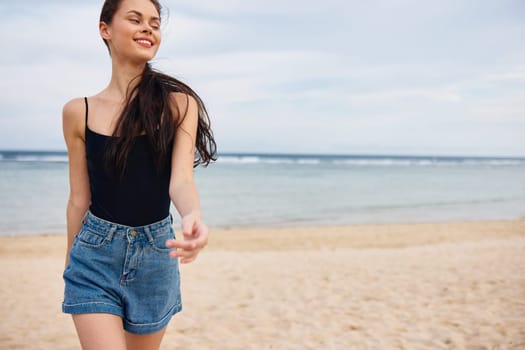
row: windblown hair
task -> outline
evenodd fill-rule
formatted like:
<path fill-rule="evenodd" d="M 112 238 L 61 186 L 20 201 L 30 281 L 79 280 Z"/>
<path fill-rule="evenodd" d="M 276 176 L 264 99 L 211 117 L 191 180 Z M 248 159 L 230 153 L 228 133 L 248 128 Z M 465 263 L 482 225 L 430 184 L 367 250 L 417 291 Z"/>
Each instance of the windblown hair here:
<path fill-rule="evenodd" d="M 179 106 L 173 112 L 170 93 L 177 92 L 185 94 L 194 98 L 198 107 L 198 122 L 195 148 L 194 167 L 201 165 L 205 166 L 216 159 L 216 145 L 210 125 L 210 120 L 204 104 L 198 95 L 186 84 L 170 76 L 153 69 L 148 62 L 141 74 L 134 79 L 141 79 L 130 89 L 128 88 L 125 106 L 117 121 L 112 140 L 108 146 L 106 157 L 106 163 L 109 167 L 118 177 L 122 177 L 125 171 L 128 156 L 137 135 L 145 134 L 152 146 L 156 167 L 160 170 L 166 162 L 171 152 L 171 146 L 176 130 L 183 122 L 188 110 L 189 102 L 188 97 L 185 110 L 181 111 Z M 106 0 L 101 11 L 100 21 L 110 24 L 122 0 Z M 157 0 L 149 0 L 154 4 L 160 16 L 161 6 Z M 108 42 L 104 40 L 111 56 L 111 51 Z"/>

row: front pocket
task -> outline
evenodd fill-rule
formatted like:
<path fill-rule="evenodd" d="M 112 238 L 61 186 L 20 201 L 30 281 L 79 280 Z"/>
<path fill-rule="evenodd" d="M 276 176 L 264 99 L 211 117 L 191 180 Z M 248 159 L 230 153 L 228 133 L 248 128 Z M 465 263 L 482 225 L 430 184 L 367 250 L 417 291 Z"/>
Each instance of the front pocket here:
<path fill-rule="evenodd" d="M 102 233 L 96 232 L 92 230 L 91 230 L 87 227 L 83 227 L 82 229 L 77 236 L 78 242 L 79 244 L 93 248 L 97 248 L 103 245 L 106 239 L 106 235 Z"/>
<path fill-rule="evenodd" d="M 169 239 L 174 239 L 175 237 L 174 231 L 172 227 L 171 226 L 162 229 L 157 232 L 152 232 L 152 237 L 149 243 L 155 250 L 162 252 L 168 252 L 173 249 L 171 248 L 166 247 L 166 241 Z"/>

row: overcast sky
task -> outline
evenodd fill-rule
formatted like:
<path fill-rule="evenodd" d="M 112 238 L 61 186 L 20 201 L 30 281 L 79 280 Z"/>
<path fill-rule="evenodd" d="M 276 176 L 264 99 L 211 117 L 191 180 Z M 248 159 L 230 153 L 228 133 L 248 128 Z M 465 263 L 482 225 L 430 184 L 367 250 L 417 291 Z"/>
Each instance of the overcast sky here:
<path fill-rule="evenodd" d="M 525 156 L 525 1 L 519 0 L 434 0 L 322 0 L 170 0 L 163 2 L 165 9 L 162 46 L 154 62 L 154 66 L 186 82 L 196 90 L 207 104 L 220 152 L 452 155 Z M 61 127 L 62 105 L 71 98 L 96 94 L 107 85 L 110 74 L 110 59 L 97 30 L 101 0 L 0 1 L 0 29 L 3 34 L 3 49 L 0 58 L 0 149 L 65 150 Z"/>

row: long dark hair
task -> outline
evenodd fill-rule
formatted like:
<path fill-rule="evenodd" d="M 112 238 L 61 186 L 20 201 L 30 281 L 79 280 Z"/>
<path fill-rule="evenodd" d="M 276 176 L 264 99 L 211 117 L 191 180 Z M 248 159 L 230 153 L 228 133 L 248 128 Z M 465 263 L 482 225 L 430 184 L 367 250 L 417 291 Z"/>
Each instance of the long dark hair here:
<path fill-rule="evenodd" d="M 113 136 L 117 136 L 109 143 L 106 155 L 107 165 L 113 170 L 118 177 L 122 177 L 126 168 L 127 158 L 137 135 L 146 134 L 152 147 L 157 169 L 162 169 L 171 153 L 171 146 L 176 130 L 181 124 L 186 116 L 189 104 L 189 97 L 184 112 L 177 106 L 176 111 L 172 111 L 170 93 L 176 92 L 183 93 L 194 98 L 198 107 L 198 120 L 194 166 L 202 165 L 206 166 L 212 161 L 216 161 L 216 144 L 210 126 L 210 120 L 204 104 L 198 95 L 186 84 L 170 76 L 153 69 L 148 62 L 141 74 L 134 79 L 141 79 L 130 89 L 128 88 L 125 107 L 117 121 Z M 105 0 L 99 21 L 110 24 L 122 0 Z M 151 0 L 160 15 L 162 7 L 157 0 Z M 110 49 L 107 41 L 103 39 L 110 53 Z"/>

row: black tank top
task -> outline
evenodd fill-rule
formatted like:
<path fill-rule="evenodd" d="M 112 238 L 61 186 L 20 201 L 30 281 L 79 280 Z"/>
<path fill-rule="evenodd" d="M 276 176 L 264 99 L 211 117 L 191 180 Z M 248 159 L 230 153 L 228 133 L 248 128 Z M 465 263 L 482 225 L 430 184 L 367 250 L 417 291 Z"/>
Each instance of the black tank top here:
<path fill-rule="evenodd" d="M 85 97 L 86 112 L 85 135 L 87 163 L 91 194 L 91 200 L 90 211 L 96 216 L 105 220 L 124 225 L 137 227 L 150 224 L 166 218 L 169 214 L 170 201 L 169 192 L 169 185 L 171 170 L 171 151 L 165 164 L 159 173 L 154 162 L 153 151 L 146 135 L 137 136 L 128 157 L 126 169 L 122 178 L 118 179 L 107 171 L 104 162 L 104 157 L 107 145 L 113 136 L 103 135 L 90 130 L 88 126 L 88 101 Z"/>

